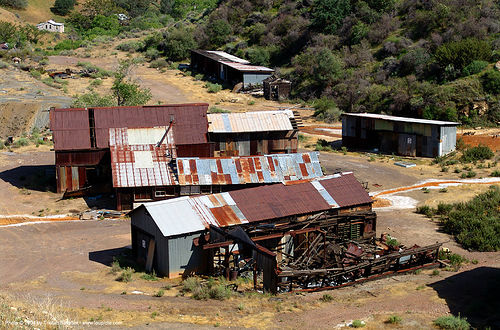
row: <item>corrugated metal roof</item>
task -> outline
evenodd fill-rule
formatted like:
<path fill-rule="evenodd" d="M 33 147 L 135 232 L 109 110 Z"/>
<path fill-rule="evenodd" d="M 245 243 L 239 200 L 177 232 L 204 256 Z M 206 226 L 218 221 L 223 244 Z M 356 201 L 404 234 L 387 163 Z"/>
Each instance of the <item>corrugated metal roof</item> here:
<path fill-rule="evenodd" d="M 127 127 L 131 128 L 152 127 L 168 125 L 173 118 L 175 122 L 175 139 L 177 145 L 208 143 L 207 134 L 208 124 L 206 114 L 209 104 L 201 103 L 188 104 L 145 106 L 80 108 L 76 109 L 54 109 L 50 111 L 51 129 L 54 135 L 54 150 L 69 150 L 90 149 L 89 108 L 94 110 L 96 142 L 98 148 L 109 148 L 109 128 L 118 128 Z"/>
<path fill-rule="evenodd" d="M 232 62 L 240 63 L 245 64 L 250 64 L 250 62 L 241 58 L 235 56 L 222 51 L 207 51 L 207 53 L 214 54 L 226 59 Z"/>
<path fill-rule="evenodd" d="M 378 119 L 392 121 L 412 123 L 426 124 L 439 125 L 461 125 L 457 122 L 446 121 L 442 121 L 422 119 L 413 118 L 405 117 L 392 116 L 380 114 L 366 113 L 344 113 L 343 116 L 349 116 Z"/>
<path fill-rule="evenodd" d="M 156 127 L 148 129 L 112 128 L 109 129 L 109 135 L 113 184 L 114 187 L 166 186 L 175 184 L 175 179 L 169 164 L 171 158 L 176 156 L 173 128 L 168 132 L 167 136 L 160 147 L 156 147 L 156 143 L 160 140 L 167 127 Z M 136 144 L 131 144 L 131 142 L 136 142 Z"/>
<path fill-rule="evenodd" d="M 307 153 L 287 154 L 279 154 L 260 156 L 254 156 L 226 158 L 179 158 L 176 160 L 177 164 L 177 177 L 179 185 L 216 185 L 237 184 L 260 183 L 271 183 L 318 178 L 323 176 L 317 152 L 311 152 Z"/>
<path fill-rule="evenodd" d="M 294 114 L 289 111 L 259 111 L 255 112 L 233 113 L 215 113 L 207 115 L 209 127 L 208 131 L 212 133 L 231 133 L 254 132 L 277 131 L 284 131 L 293 130 L 293 129 L 290 119 Z"/>
<path fill-rule="evenodd" d="M 254 72 L 274 72 L 274 70 L 273 69 L 262 66 L 258 66 L 245 64 L 235 62 L 225 61 L 220 61 L 220 63 L 224 64 L 239 71 Z"/>
<path fill-rule="evenodd" d="M 208 228 L 210 224 L 220 227 L 224 227 L 297 215 L 302 215 L 339 208 L 372 203 L 371 199 L 352 173 L 342 173 L 308 182 L 289 185 L 270 185 L 218 194 L 191 196 L 156 202 L 146 203 L 132 211 L 130 215 L 142 208 L 146 209 L 158 225 L 164 236 L 172 236 L 201 231 Z M 330 203 L 333 198 L 337 205 Z"/>

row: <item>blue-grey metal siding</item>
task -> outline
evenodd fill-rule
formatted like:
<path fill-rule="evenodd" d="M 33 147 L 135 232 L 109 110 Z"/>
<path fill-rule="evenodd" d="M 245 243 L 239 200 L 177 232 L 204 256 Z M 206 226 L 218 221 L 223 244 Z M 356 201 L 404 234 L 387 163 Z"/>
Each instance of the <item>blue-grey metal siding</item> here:
<path fill-rule="evenodd" d="M 447 154 L 455 150 L 456 146 L 456 127 L 454 126 L 442 126 L 440 130 L 441 140 L 441 151 L 440 156 L 446 155 Z"/>
<path fill-rule="evenodd" d="M 168 240 L 169 270 L 169 277 L 175 277 L 181 275 L 186 275 L 191 274 L 199 270 L 203 262 L 202 253 L 203 251 L 198 247 L 194 246 L 193 241 L 194 238 L 199 237 L 200 233 L 172 238 Z"/>
<path fill-rule="evenodd" d="M 244 86 L 246 86 L 250 84 L 254 85 L 257 84 L 262 84 L 264 79 L 270 77 L 272 73 L 243 73 L 243 82 Z"/>

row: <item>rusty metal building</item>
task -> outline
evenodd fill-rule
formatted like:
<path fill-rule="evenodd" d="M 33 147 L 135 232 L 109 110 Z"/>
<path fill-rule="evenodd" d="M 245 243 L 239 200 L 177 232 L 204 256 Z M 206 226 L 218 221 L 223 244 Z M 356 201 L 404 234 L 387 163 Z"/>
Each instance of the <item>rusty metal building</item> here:
<path fill-rule="evenodd" d="M 175 277 L 203 271 L 210 266 L 212 255 L 195 244 L 197 239 L 212 226 L 220 228 L 253 226 L 265 224 L 272 226 L 282 223 L 299 223 L 314 214 L 327 218 L 334 215 L 354 213 L 361 211 L 371 211 L 372 200 L 362 186 L 350 172 L 299 183 L 277 184 L 209 195 L 187 196 L 156 202 L 143 204 L 129 213 L 131 217 L 132 247 L 139 262 L 145 263 L 149 260 L 157 274 L 170 277 Z M 339 235 L 345 233 L 346 237 L 356 239 L 362 237 L 369 238 L 375 235 L 376 223 L 375 217 L 370 217 L 366 222 L 347 218 L 347 222 L 336 224 Z M 276 239 L 262 244 L 277 244 Z"/>
<path fill-rule="evenodd" d="M 174 135 L 177 155 L 187 157 L 191 156 L 208 157 L 214 154 L 211 145 L 208 141 L 207 130 L 208 126 L 207 115 L 208 104 L 202 103 L 193 104 L 109 107 L 54 109 L 50 110 L 50 127 L 53 134 L 58 192 L 69 192 L 80 191 L 85 188 L 100 192 L 111 191 L 111 175 L 109 144 L 109 129 L 126 127 L 133 128 L 167 126 L 173 121 L 175 125 Z"/>
<path fill-rule="evenodd" d="M 227 191 L 260 185 L 316 178 L 323 176 L 317 152 L 224 158 L 177 157 L 175 146 L 175 133 L 169 131 L 161 146 L 155 145 L 159 140 L 166 130 L 162 127 L 137 129 L 123 128 L 110 128 L 111 167 L 113 187 L 117 193 L 117 210 L 132 209 L 134 204 L 161 200 L 185 195 L 206 194 Z"/>
<path fill-rule="evenodd" d="M 393 153 L 405 156 L 434 157 L 446 155 L 456 149 L 456 128 L 459 123 L 443 121 L 409 118 L 367 113 L 346 113 L 342 115 L 342 144 L 349 148 L 371 150 L 376 149 L 379 151 L 387 153 Z"/>
<path fill-rule="evenodd" d="M 275 100 L 277 101 L 286 99 L 290 96 L 291 88 L 291 82 L 273 75 L 263 80 L 264 95 L 265 99 L 270 100 Z"/>
<path fill-rule="evenodd" d="M 275 70 L 266 67 L 250 65 L 250 62 L 222 51 L 191 50 L 191 68 L 199 72 L 207 75 L 229 84 L 233 86 L 241 82 L 245 88 L 250 85 L 257 85 L 262 84 L 263 80 L 269 77 Z"/>
<path fill-rule="evenodd" d="M 285 153 L 293 153 L 297 152 L 298 144 L 298 124 L 299 120 L 298 115 L 289 110 L 281 110 L 279 111 L 263 111 L 239 113 L 216 113 L 208 114 L 209 134 L 210 141 L 214 143 L 214 156 L 240 156 Z"/>

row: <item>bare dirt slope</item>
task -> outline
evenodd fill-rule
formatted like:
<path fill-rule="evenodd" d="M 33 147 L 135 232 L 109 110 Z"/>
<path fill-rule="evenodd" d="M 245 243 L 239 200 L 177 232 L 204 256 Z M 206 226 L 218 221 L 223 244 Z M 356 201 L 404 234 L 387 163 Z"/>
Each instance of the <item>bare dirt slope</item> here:
<path fill-rule="evenodd" d="M 18 136 L 36 126 L 42 128 L 48 125 L 49 116 L 48 111 L 52 106 L 57 107 L 67 107 L 71 102 L 71 98 L 60 90 L 51 87 L 32 77 L 27 73 L 18 69 L 13 67 L 4 69 L 0 69 L 0 137 L 13 136 Z"/>

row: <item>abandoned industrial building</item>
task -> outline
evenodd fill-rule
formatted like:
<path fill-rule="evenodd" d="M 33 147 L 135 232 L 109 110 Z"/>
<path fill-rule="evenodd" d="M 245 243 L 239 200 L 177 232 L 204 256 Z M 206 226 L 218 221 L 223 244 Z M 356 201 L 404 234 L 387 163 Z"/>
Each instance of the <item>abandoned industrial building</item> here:
<path fill-rule="evenodd" d="M 205 250 L 197 246 L 193 240 L 209 229 L 211 225 L 221 228 L 236 226 L 244 228 L 257 227 L 265 222 L 270 226 L 284 226 L 288 231 L 296 227 L 302 228 L 311 221 L 310 216 L 315 215 L 317 220 L 312 227 L 321 226 L 321 222 L 337 215 L 339 220 L 334 227 L 337 234 L 350 239 L 369 238 L 375 236 L 376 222 L 375 214 L 371 212 L 372 199 L 351 173 L 343 173 L 306 182 L 265 186 L 203 196 L 186 196 L 163 201 L 144 204 L 130 212 L 134 252 L 142 263 L 146 263 L 149 252 L 154 256 L 150 262 L 157 273 L 165 276 L 176 277 L 197 272 L 206 272 L 211 266 L 206 261 L 210 259 Z M 280 241 L 275 238 L 260 242 L 268 248 Z"/>
<path fill-rule="evenodd" d="M 208 142 L 207 131 L 208 124 L 206 117 L 208 103 L 150 106 L 50 109 L 50 128 L 53 134 L 56 170 L 57 192 L 69 192 L 91 187 L 94 191 L 103 192 L 111 192 L 111 174 L 109 144 L 109 129 L 126 127 L 133 128 L 167 126 L 174 121 L 176 128 L 173 133 L 176 143 L 176 155 L 186 157 L 194 156 L 201 157 L 208 157 L 212 156 L 211 146 Z"/>
<path fill-rule="evenodd" d="M 278 77 L 273 75 L 263 80 L 264 98 L 268 100 L 274 100 L 278 101 L 286 99 L 290 96 L 291 88 L 291 82 L 287 80 Z"/>
<path fill-rule="evenodd" d="M 342 144 L 348 148 L 370 150 L 376 149 L 381 152 L 397 154 L 407 156 L 432 157 L 443 156 L 455 150 L 456 144 L 456 128 L 459 123 L 454 122 L 409 118 L 367 113 L 346 113 L 342 115 Z"/>
<path fill-rule="evenodd" d="M 298 128 L 301 122 L 299 116 L 288 109 L 284 111 L 267 111 L 236 113 L 218 113 L 208 114 L 209 129 L 208 127 L 209 140 L 214 143 L 214 156 L 237 156 L 258 155 L 280 153 L 293 153 L 297 152 L 298 144 Z"/>
<path fill-rule="evenodd" d="M 195 50 L 191 50 L 191 68 L 201 73 L 233 86 L 241 82 L 244 88 L 250 85 L 258 85 L 262 84 L 263 80 L 271 76 L 274 70 L 266 67 L 251 65 L 249 61 L 234 56 L 222 51 Z"/>
<path fill-rule="evenodd" d="M 322 175 L 316 154 L 312 153 L 288 157 L 280 157 L 274 154 L 288 154 L 297 152 L 298 133 L 296 116 L 290 111 L 267 111 L 247 113 L 207 114 L 208 104 L 184 104 L 176 105 L 71 109 L 52 109 L 50 114 L 56 161 L 57 192 L 65 192 L 65 197 L 101 193 L 116 193 L 118 210 L 131 209 L 134 203 L 171 198 L 175 196 L 226 191 L 236 189 L 242 184 L 249 185 L 267 184 L 285 181 L 318 177 Z M 261 156 L 263 157 L 213 160 L 205 158 L 224 157 Z M 229 175 L 252 178 L 247 180 L 227 179 Z M 198 177 L 187 177 L 190 172 L 197 173 Z M 218 176 L 211 181 L 204 177 Z M 186 156 L 200 158 L 187 160 Z"/>
<path fill-rule="evenodd" d="M 276 154 L 272 155 L 223 158 L 217 158 L 177 157 L 173 130 L 169 130 L 166 126 L 155 128 L 109 128 L 110 136 L 109 140 L 111 155 L 111 167 L 113 187 L 116 191 L 117 205 L 117 210 L 129 210 L 133 208 L 134 204 L 166 199 L 186 195 L 204 194 L 227 191 L 265 184 L 279 183 L 288 181 L 317 178 L 323 176 L 317 152 L 289 154 Z"/>

